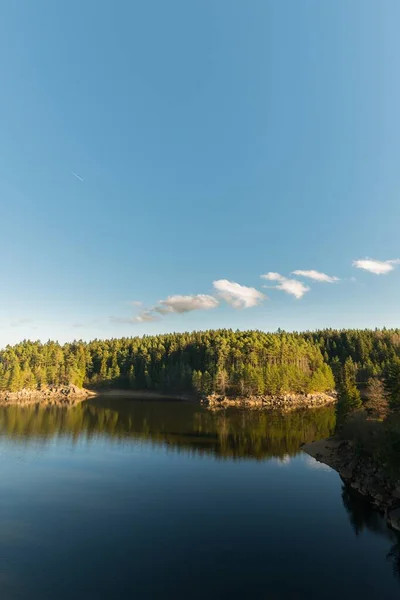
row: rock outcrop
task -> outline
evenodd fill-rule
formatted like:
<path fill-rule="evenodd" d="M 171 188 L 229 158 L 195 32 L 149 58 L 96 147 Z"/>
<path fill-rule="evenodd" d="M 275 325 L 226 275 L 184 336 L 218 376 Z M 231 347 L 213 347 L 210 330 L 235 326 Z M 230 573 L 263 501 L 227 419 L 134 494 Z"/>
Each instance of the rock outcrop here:
<path fill-rule="evenodd" d="M 288 411 L 296 409 L 309 409 L 328 405 L 336 402 L 336 395 L 333 391 L 332 393 L 296 394 L 288 394 L 277 396 L 256 396 L 240 398 L 233 398 L 217 395 L 211 395 L 201 401 L 209 409 L 215 411 L 230 408 L 242 408 L 260 410 L 275 410 Z"/>
<path fill-rule="evenodd" d="M 400 532 L 400 479 L 391 476 L 369 456 L 357 452 L 352 442 L 338 439 L 334 437 L 303 445 L 301 449 L 320 462 L 326 464 L 336 470 L 345 484 L 356 493 L 364 497 L 376 508 L 384 513 L 388 523 L 393 528 Z"/>
<path fill-rule="evenodd" d="M 4 405 L 13 404 L 17 404 L 24 405 L 37 403 L 51 405 L 73 405 L 95 394 L 88 390 L 80 388 L 74 385 L 66 385 L 64 386 L 49 386 L 39 390 L 23 389 L 16 392 L 0 392 L 0 404 Z"/>

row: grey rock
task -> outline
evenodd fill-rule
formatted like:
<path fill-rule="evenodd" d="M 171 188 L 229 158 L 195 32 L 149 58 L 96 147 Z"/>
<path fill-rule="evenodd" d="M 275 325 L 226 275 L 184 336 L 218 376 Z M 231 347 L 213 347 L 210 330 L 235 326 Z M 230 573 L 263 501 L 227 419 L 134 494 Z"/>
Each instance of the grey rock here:
<path fill-rule="evenodd" d="M 398 531 L 400 531 L 400 508 L 396 508 L 398 509 L 393 510 L 388 513 L 388 522 L 392 528 Z"/>

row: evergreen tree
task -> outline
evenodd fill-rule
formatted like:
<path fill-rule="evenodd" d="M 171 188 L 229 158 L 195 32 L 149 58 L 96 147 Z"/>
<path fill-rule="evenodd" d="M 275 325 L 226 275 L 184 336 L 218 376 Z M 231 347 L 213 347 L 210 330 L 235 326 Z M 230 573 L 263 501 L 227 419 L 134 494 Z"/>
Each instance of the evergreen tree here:
<path fill-rule="evenodd" d="M 315 340 L 311 334 L 289 334 L 283 331 L 273 334 L 257 331 L 235 331 L 221 330 L 106 340 L 95 340 L 89 343 L 78 341 L 62 346 L 50 341 L 45 344 L 26 341 L 0 351 L 0 386 L 1 390 L 20 389 L 25 385 L 42 388 L 48 385 L 64 385 L 70 383 L 95 387 L 105 385 L 173 392 L 195 390 L 199 393 L 217 393 L 225 395 L 278 394 L 287 391 L 303 392 L 328 390 L 332 388 L 332 374 L 319 349 L 318 343 L 332 361 L 331 348 L 337 352 L 339 361 L 351 351 L 365 353 L 365 348 L 372 346 L 371 363 L 378 371 L 384 361 L 392 360 L 396 355 L 398 340 L 393 333 L 376 334 L 380 344 L 379 353 L 371 342 L 356 343 L 357 335 L 348 333 L 321 332 Z M 353 343 L 347 344 L 350 337 Z"/>
<path fill-rule="evenodd" d="M 11 392 L 15 392 L 23 388 L 24 382 L 22 376 L 21 368 L 18 362 L 15 362 L 12 366 L 9 377 L 8 388 Z"/>
<path fill-rule="evenodd" d="M 352 358 L 348 356 L 341 371 L 337 376 L 337 380 L 336 382 L 338 395 L 337 410 L 337 418 L 338 426 L 341 427 L 344 423 L 349 415 L 357 409 L 361 408 L 362 404 L 359 390 L 356 385 L 355 368 Z"/>
<path fill-rule="evenodd" d="M 135 389 L 136 385 L 136 383 L 134 365 L 130 365 L 128 372 L 128 384 L 130 389 Z"/>
<path fill-rule="evenodd" d="M 391 407 L 396 409 L 400 408 L 400 357 L 396 357 L 387 364 L 385 371 L 385 387 L 389 397 Z"/>
<path fill-rule="evenodd" d="M 193 388 L 196 392 L 200 394 L 202 390 L 202 375 L 201 371 L 195 370 L 192 375 L 192 384 Z"/>
<path fill-rule="evenodd" d="M 202 376 L 202 392 L 205 396 L 210 395 L 213 391 L 213 384 L 212 377 L 208 371 L 205 371 Z"/>

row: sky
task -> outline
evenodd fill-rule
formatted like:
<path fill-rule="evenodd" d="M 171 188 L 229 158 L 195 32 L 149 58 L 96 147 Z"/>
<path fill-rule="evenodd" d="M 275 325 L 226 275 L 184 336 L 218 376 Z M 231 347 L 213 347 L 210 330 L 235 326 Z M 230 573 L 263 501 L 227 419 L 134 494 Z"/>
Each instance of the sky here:
<path fill-rule="evenodd" d="M 400 167 L 400 38 L 398 34 L 400 3 L 396 0 L 200 0 L 117 0 L 70 0 L 66 2 L 11 0 L 0 6 L 0 209 L 0 232 L 2 281 L 0 299 L 0 347 L 26 339 L 84 340 L 211 328 L 308 330 L 326 327 L 400 327 L 400 279 Z"/>

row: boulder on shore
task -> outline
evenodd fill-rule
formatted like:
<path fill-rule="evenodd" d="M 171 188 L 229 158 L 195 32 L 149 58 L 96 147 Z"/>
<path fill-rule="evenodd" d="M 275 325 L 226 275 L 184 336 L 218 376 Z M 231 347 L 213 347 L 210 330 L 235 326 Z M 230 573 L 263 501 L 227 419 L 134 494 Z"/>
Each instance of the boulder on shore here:
<path fill-rule="evenodd" d="M 8 391 L 0 393 L 0 404 L 6 405 L 11 404 L 20 404 L 22 405 L 35 403 L 61 405 L 73 405 L 95 394 L 90 391 L 71 384 L 62 386 L 47 386 L 41 389 L 23 389 L 16 392 L 10 392 Z"/>
<path fill-rule="evenodd" d="M 290 411 L 290 410 L 315 408 L 328 405 L 337 402 L 336 392 L 326 393 L 322 393 L 298 394 L 291 393 L 281 395 L 271 396 L 264 395 L 234 398 L 215 394 L 210 395 L 203 399 L 203 404 L 209 409 L 213 411 L 230 408 L 242 408 L 260 410 L 273 410 Z"/>

